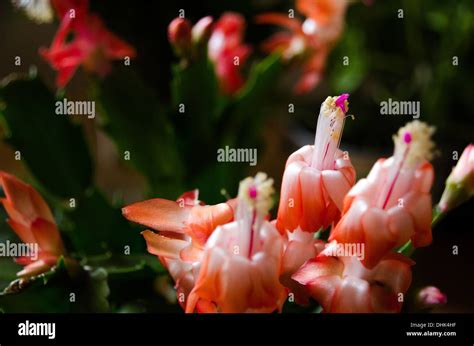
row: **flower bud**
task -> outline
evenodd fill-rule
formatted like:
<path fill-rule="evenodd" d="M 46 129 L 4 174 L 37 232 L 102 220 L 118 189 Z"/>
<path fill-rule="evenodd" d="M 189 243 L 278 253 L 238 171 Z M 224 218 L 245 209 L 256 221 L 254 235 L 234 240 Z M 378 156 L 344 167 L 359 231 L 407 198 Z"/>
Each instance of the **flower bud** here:
<path fill-rule="evenodd" d="M 424 288 L 418 293 L 417 300 L 419 304 L 425 307 L 433 307 L 439 305 L 446 304 L 447 302 L 447 296 L 436 287 L 434 286 L 428 286 Z"/>
<path fill-rule="evenodd" d="M 213 20 L 214 19 L 210 16 L 206 16 L 198 21 L 193 27 L 191 32 L 193 44 L 197 45 L 206 44 L 209 39 L 212 32 Z"/>
<path fill-rule="evenodd" d="M 442 213 L 454 208 L 471 198 L 474 194 L 474 144 L 471 144 L 466 147 L 459 160 L 446 181 L 446 186 L 439 203 L 439 207 Z"/>
<path fill-rule="evenodd" d="M 191 25 L 189 21 L 183 18 L 178 17 L 171 22 L 168 27 L 168 38 L 170 43 L 175 51 L 176 55 L 181 57 L 185 57 L 189 52 L 191 48 Z"/>

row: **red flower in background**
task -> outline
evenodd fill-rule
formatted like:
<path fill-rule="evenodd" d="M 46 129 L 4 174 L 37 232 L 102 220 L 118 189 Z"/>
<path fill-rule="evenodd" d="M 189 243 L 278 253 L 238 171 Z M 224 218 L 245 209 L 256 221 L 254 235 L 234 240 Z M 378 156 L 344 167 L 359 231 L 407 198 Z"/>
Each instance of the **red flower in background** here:
<path fill-rule="evenodd" d="M 208 43 L 208 53 L 209 57 L 215 64 L 216 74 L 219 80 L 221 88 L 225 94 L 232 94 L 238 91 L 244 83 L 244 79 L 240 73 L 241 65 L 245 62 L 251 51 L 248 45 L 243 44 L 243 39 L 245 27 L 245 19 L 239 14 L 229 12 L 222 15 L 220 19 L 216 22 L 215 26 Z"/>
<path fill-rule="evenodd" d="M 27 257 L 20 257 L 15 260 L 26 267 L 16 275 L 23 277 L 27 277 L 43 273 L 56 264 L 59 257 L 65 253 L 64 247 L 57 226 L 50 209 L 44 200 L 36 190 L 8 173 L 0 172 L 0 184 L 4 191 L 5 197 L 0 199 L 9 217 L 7 222 L 22 241 L 26 244 L 38 244 L 38 254 L 37 258 Z"/>
<path fill-rule="evenodd" d="M 40 49 L 40 53 L 58 73 L 56 84 L 59 87 L 64 87 L 71 79 L 79 65 L 82 65 L 87 71 L 96 73 L 103 76 L 109 72 L 110 68 L 110 60 L 121 59 L 125 57 L 133 58 L 136 54 L 134 48 L 126 43 L 106 28 L 103 22 L 98 16 L 88 13 L 88 0 L 69 0 L 63 1 L 57 0 L 53 0 L 52 3 L 57 15 L 61 20 L 59 28 L 49 49 L 44 48 Z M 69 41 L 69 34 L 73 34 L 73 38 Z"/>
<path fill-rule="evenodd" d="M 219 82 L 221 92 L 228 95 L 232 95 L 241 89 L 245 81 L 241 73 L 241 67 L 247 59 L 252 49 L 243 42 L 245 27 L 245 20 L 240 14 L 229 12 L 223 14 L 218 21 L 214 23 L 212 17 L 208 16 L 200 19 L 193 27 L 188 19 L 180 18 L 176 18 L 168 25 L 168 38 L 177 56 L 186 59 L 193 59 L 205 50 L 205 46 L 207 43 L 207 53 L 209 58 L 214 64 L 216 76 Z"/>
<path fill-rule="evenodd" d="M 276 34 L 263 43 L 263 49 L 268 52 L 280 51 L 284 60 L 290 60 L 296 57 L 301 57 L 303 61 L 301 76 L 294 89 L 295 93 L 300 94 L 308 92 L 318 84 L 325 67 L 327 57 L 331 49 L 341 35 L 344 25 L 344 16 L 348 4 L 348 0 L 297 0 L 296 9 L 307 17 L 304 21 L 296 18 L 290 18 L 287 14 L 275 13 L 269 13 L 257 16 L 256 21 L 261 24 L 274 24 L 282 27 L 287 30 Z"/>

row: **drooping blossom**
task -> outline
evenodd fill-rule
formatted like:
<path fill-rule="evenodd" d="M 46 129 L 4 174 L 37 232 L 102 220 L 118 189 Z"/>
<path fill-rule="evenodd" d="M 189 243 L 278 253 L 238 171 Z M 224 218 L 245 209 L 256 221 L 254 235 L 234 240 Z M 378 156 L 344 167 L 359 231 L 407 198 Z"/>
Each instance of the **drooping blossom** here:
<path fill-rule="evenodd" d="M 280 26 L 286 30 L 275 34 L 263 44 L 263 49 L 268 52 L 280 51 L 284 60 L 289 61 L 295 58 L 302 59 L 302 71 L 294 90 L 295 94 L 302 94 L 311 91 L 319 82 L 323 73 L 328 55 L 333 47 L 340 37 L 344 27 L 344 16 L 348 4 L 348 0 L 297 0 L 296 5 L 297 10 L 307 18 L 303 20 L 291 17 L 287 14 L 275 13 L 268 13 L 257 16 L 256 21 L 261 24 L 271 24 Z"/>
<path fill-rule="evenodd" d="M 271 195 L 273 191 L 272 180 L 262 173 L 258 173 L 254 178 L 247 178 L 240 183 L 235 221 L 218 227 L 209 238 L 204 249 L 205 253 L 196 283 L 187 301 L 186 312 L 216 312 L 231 313 L 254 312 L 272 312 L 276 310 L 280 310 L 287 295 L 286 290 L 279 282 L 279 278 L 283 252 L 283 239 L 277 230 L 266 218 L 272 202 Z"/>
<path fill-rule="evenodd" d="M 325 247 L 324 241 L 314 238 L 314 233 L 305 232 L 298 228 L 293 232 L 285 231 L 284 238 L 284 252 L 280 277 L 280 282 L 291 291 L 294 296 L 294 301 L 299 304 L 304 305 L 308 304 L 309 294 L 305 287 L 293 279 L 292 277 L 306 261 L 317 256 Z"/>
<path fill-rule="evenodd" d="M 432 166 L 428 161 L 432 156 L 434 145 L 430 138 L 435 129 L 419 121 L 413 121 L 402 127 L 394 137 L 395 150 L 393 156 L 387 159 L 380 159 L 376 162 L 367 178 L 359 180 L 345 198 L 343 215 L 340 221 L 332 231 L 329 239 L 344 243 L 363 243 L 365 247 L 365 257 L 361 262 L 368 268 L 373 268 L 383 256 L 396 247 L 400 246 L 411 240 L 415 248 L 429 245 L 432 240 L 431 228 L 432 212 L 430 191 L 434 177 L 434 171 Z"/>
<path fill-rule="evenodd" d="M 417 297 L 417 301 L 421 306 L 426 307 L 434 307 L 438 305 L 442 305 L 447 303 L 447 296 L 436 287 L 434 286 L 427 286 L 419 291 Z"/>
<path fill-rule="evenodd" d="M 355 182 L 355 172 L 347 153 L 342 152 L 339 147 L 348 108 L 347 93 L 336 97 L 329 97 L 323 102 L 318 119 L 314 145 L 306 145 L 292 154 L 287 160 L 282 182 L 280 201 L 277 220 L 277 226 L 280 231 L 300 229 L 307 232 L 315 232 L 321 228 L 325 229 L 333 222 L 338 220 L 343 203 L 344 196 L 348 192 Z"/>
<path fill-rule="evenodd" d="M 241 15 L 231 12 L 227 12 L 222 15 L 216 23 L 213 30 L 208 43 L 208 54 L 210 59 L 215 65 L 215 71 L 219 81 L 221 90 L 226 94 L 233 94 L 240 90 L 244 83 L 244 78 L 241 73 L 241 69 L 251 52 L 250 46 L 243 43 L 245 27 L 245 20 Z"/>
<path fill-rule="evenodd" d="M 134 48 L 115 35 L 106 28 L 101 18 L 88 12 L 88 0 L 51 0 L 57 15 L 61 20 L 59 28 L 49 48 L 41 48 L 40 53 L 58 73 L 55 84 L 59 87 L 64 87 L 70 80 L 79 66 L 82 65 L 85 70 L 103 76 L 107 74 L 111 67 L 110 61 L 127 57 L 132 58 L 136 55 Z M 70 35 L 74 36 L 69 40 Z"/>
<path fill-rule="evenodd" d="M 235 200 L 210 206 L 203 205 L 198 199 L 198 190 L 193 190 L 183 194 L 176 202 L 158 198 L 136 203 L 123 208 L 122 213 L 128 220 L 142 224 L 160 232 L 157 233 L 149 230 L 142 232 L 147 244 L 148 251 L 152 254 L 157 256 L 170 273 L 176 285 L 178 300 L 184 309 L 189 293 L 194 285 L 203 252 L 203 248 L 208 238 L 218 225 L 224 224 L 233 220 L 234 216 Z"/>
<path fill-rule="evenodd" d="M 470 144 L 464 150 L 457 164 L 453 169 L 446 182 L 446 186 L 439 204 L 440 212 L 446 212 L 458 206 L 469 199 L 474 195 L 474 144 Z"/>
<path fill-rule="evenodd" d="M 50 209 L 47 204 L 41 196 L 34 188 L 11 175 L 5 172 L 0 172 L 0 184 L 6 197 L 0 199 L 1 203 L 5 209 L 9 217 L 7 222 L 10 226 L 24 243 L 30 246 L 32 256 L 25 256 L 17 258 L 16 261 L 25 267 L 16 274 L 23 278 L 29 277 L 40 274 L 47 271 L 56 264 L 61 255 L 65 254 L 64 246 L 57 226 Z M 33 254 L 35 248 L 38 248 L 38 254 Z"/>
<path fill-rule="evenodd" d="M 341 244 L 334 242 L 326 247 L 318 256 L 306 262 L 297 273 L 293 275 L 293 279 L 305 286 L 312 297 L 320 303 L 326 313 L 359 313 L 382 312 L 399 312 L 402 306 L 403 298 L 411 283 L 411 266 L 414 262 L 400 254 L 392 253 L 385 255 L 374 268 L 370 269 L 365 268 L 357 257 L 345 255 L 341 256 L 334 255 L 339 251 L 334 248 Z"/>

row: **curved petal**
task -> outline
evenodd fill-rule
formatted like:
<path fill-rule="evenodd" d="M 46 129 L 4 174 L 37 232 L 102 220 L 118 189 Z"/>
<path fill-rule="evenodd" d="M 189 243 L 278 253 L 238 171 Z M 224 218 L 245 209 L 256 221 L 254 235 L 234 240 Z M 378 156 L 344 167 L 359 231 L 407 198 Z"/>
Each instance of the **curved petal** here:
<path fill-rule="evenodd" d="M 283 177 L 281 188 L 281 194 L 279 208 L 278 207 L 277 226 L 280 231 L 288 230 L 292 231 L 297 228 L 301 219 L 302 211 L 301 198 L 300 173 L 305 164 L 301 162 L 294 162 L 286 167 Z"/>
<path fill-rule="evenodd" d="M 130 221 L 138 223 L 157 230 L 177 232 L 179 233 L 183 232 L 184 225 L 189 216 L 192 207 L 186 206 L 180 207 L 178 203 L 173 201 L 157 198 L 140 202 L 124 207 L 122 210 L 122 215 Z"/>
<path fill-rule="evenodd" d="M 365 257 L 361 261 L 366 268 L 373 268 L 379 261 L 386 254 L 394 247 L 396 242 L 392 239 L 392 235 L 389 230 L 388 223 L 388 216 L 386 212 L 381 209 L 375 208 L 371 208 L 367 210 L 362 219 L 362 224 L 364 229 L 365 245 Z"/>
<path fill-rule="evenodd" d="M 147 248 L 148 252 L 154 255 L 167 257 L 175 259 L 179 258 L 180 253 L 185 247 L 189 245 L 189 242 L 183 240 L 177 239 L 168 238 L 155 233 L 151 231 L 144 231 L 141 233 L 145 239 L 147 244 Z"/>
<path fill-rule="evenodd" d="M 300 174 L 302 216 L 300 224 L 300 228 L 304 231 L 309 232 L 315 232 L 320 228 L 323 221 L 322 217 L 325 207 L 325 203 L 321 183 L 321 172 L 311 167 L 303 167 Z"/>
<path fill-rule="evenodd" d="M 336 205 L 341 212 L 343 208 L 343 202 L 344 198 L 349 191 L 351 187 L 349 183 L 342 173 L 338 171 L 330 170 L 325 170 L 321 172 L 323 186 L 329 195 L 331 199 Z"/>

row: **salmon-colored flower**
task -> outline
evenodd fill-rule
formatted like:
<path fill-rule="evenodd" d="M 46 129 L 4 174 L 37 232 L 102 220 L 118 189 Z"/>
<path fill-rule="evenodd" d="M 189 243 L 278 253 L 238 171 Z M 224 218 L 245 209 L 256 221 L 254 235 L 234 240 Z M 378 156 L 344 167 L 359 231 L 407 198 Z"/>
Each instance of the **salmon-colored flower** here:
<path fill-rule="evenodd" d="M 343 203 L 343 198 L 355 182 L 355 171 L 347 154 L 341 151 L 339 147 L 346 115 L 345 114 L 348 110 L 347 93 L 337 97 L 328 97 L 322 104 L 318 120 L 314 145 L 307 145 L 290 155 L 287 161 L 283 177 L 277 221 L 277 227 L 282 233 L 286 230 L 292 231 L 299 228 L 307 232 L 314 232 L 326 227 L 339 218 Z"/>
<path fill-rule="evenodd" d="M 245 20 L 240 14 L 229 12 L 223 14 L 216 23 L 213 30 L 208 43 L 208 53 L 210 60 L 214 62 L 216 74 L 220 84 L 221 90 L 226 94 L 233 94 L 239 90 L 244 83 L 244 79 L 241 73 L 241 68 L 250 54 L 251 50 L 249 46 L 243 43 L 243 39 L 245 27 Z"/>
<path fill-rule="evenodd" d="M 271 205 L 272 180 L 268 179 L 264 173 L 258 173 L 255 178 L 248 178 L 242 181 L 239 188 L 238 203 L 235 221 L 218 227 L 211 235 L 205 246 L 205 252 L 195 287 L 191 291 L 186 308 L 186 312 L 222 312 L 226 313 L 259 312 L 269 312 L 280 310 L 287 295 L 286 290 L 279 282 L 279 278 L 283 252 L 283 239 L 277 230 L 265 219 Z"/>
<path fill-rule="evenodd" d="M 333 313 L 358 313 L 381 312 L 400 312 L 403 298 L 411 283 L 411 266 L 414 262 L 400 254 L 393 253 L 385 255 L 373 269 L 366 269 L 356 256 L 340 256 L 334 255 L 338 252 L 336 248 L 339 244 L 335 242 L 330 244 L 316 257 L 306 262 L 292 278 L 306 287 L 313 298 L 317 300 L 323 308 L 324 312 Z"/>
<path fill-rule="evenodd" d="M 474 195 L 474 144 L 471 144 L 466 147 L 453 170 L 446 181 L 446 186 L 439 204 L 440 212 L 445 212 L 458 206 L 469 199 Z"/>
<path fill-rule="evenodd" d="M 0 199 L 9 217 L 7 222 L 24 243 L 38 248 L 38 254 L 33 257 L 21 257 L 16 259 L 18 263 L 24 265 L 24 269 L 16 274 L 21 277 L 30 277 L 47 271 L 56 264 L 60 256 L 65 254 L 64 246 L 57 226 L 50 209 L 45 201 L 35 189 L 9 174 L 4 172 L 0 172 L 0 184 L 4 191 L 5 197 Z"/>
<path fill-rule="evenodd" d="M 122 209 L 123 214 L 128 220 L 142 224 L 160 232 L 157 233 L 147 230 L 142 233 L 146 241 L 148 250 L 151 254 L 156 255 L 169 271 L 176 284 L 178 300 L 184 309 L 190 290 L 194 287 L 195 280 L 202 256 L 204 246 L 208 238 L 218 225 L 224 224 L 232 221 L 234 217 L 235 200 L 211 206 L 203 205 L 198 199 L 198 190 L 193 190 L 183 194 L 176 202 L 158 198 L 132 204 Z"/>
<path fill-rule="evenodd" d="M 366 179 L 361 179 L 345 197 L 343 215 L 340 221 L 332 231 L 329 239 L 344 243 L 365 243 L 365 256 L 362 262 L 367 268 L 373 268 L 383 256 L 393 249 L 404 244 L 411 239 L 414 247 L 428 246 L 432 240 L 431 226 L 432 210 L 430 190 L 434 179 L 434 171 L 432 166 L 427 160 L 431 158 L 434 145 L 430 138 L 435 129 L 419 121 L 413 121 L 400 129 L 394 138 L 395 148 L 394 155 L 388 159 L 379 159 L 374 166 Z"/>
<path fill-rule="evenodd" d="M 56 83 L 58 87 L 63 87 L 67 84 L 74 74 L 79 65 L 82 65 L 87 71 L 96 73 L 103 76 L 109 72 L 110 68 L 110 60 L 122 59 L 126 57 L 134 58 L 136 54 L 134 48 L 129 45 L 107 29 L 101 19 L 97 16 L 88 13 L 88 0 L 52 0 L 53 6 L 61 22 L 58 30 L 49 49 L 43 48 L 39 50 L 41 54 L 58 73 Z M 74 34 L 73 38 L 69 41 L 69 35 Z"/>
<path fill-rule="evenodd" d="M 270 24 L 282 26 L 285 30 L 270 37 L 263 45 L 263 49 L 268 52 L 281 51 L 283 59 L 288 61 L 297 58 L 301 58 L 303 62 L 301 75 L 294 89 L 295 94 L 306 93 L 313 89 L 319 82 L 325 67 L 328 54 L 341 35 L 344 25 L 344 16 L 348 4 L 348 0 L 312 0 L 304 1 L 298 0 L 296 4 L 297 10 L 304 15 L 307 19 L 290 18 L 287 14 L 269 13 L 257 16 L 256 21 L 261 24 Z"/>

